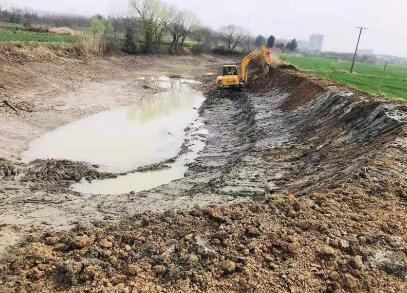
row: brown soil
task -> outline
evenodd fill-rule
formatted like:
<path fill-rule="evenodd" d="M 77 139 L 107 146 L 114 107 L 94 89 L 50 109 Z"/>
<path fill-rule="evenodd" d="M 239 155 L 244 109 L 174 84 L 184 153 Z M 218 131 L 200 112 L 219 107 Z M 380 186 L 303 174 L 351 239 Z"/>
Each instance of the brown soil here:
<path fill-rule="evenodd" d="M 291 68 L 278 68 L 246 92 L 221 91 L 214 88 L 213 77 L 200 76 L 207 99 L 199 112 L 209 132 L 206 147 L 195 162 L 191 164 L 185 178 L 154 190 L 118 197 L 82 199 L 83 211 L 88 213 L 95 202 L 105 218 L 96 215 L 92 221 L 84 215 L 73 230 L 36 229 L 17 247 L 4 257 L 0 265 L 0 291 L 69 292 L 171 292 L 189 291 L 222 292 L 407 292 L 407 217 L 406 210 L 407 188 L 407 109 L 405 103 L 393 103 L 370 98 L 334 84 L 311 79 Z M 51 162 L 31 164 L 32 171 L 38 170 L 40 182 L 53 183 L 55 191 L 44 185 L 42 195 L 44 210 L 51 214 L 56 205 L 72 208 L 72 216 L 80 218 L 79 205 L 69 205 L 75 200 L 62 189 L 69 176 L 109 176 L 87 166 L 80 166 L 83 173 L 71 174 L 78 166 L 71 162 Z M 31 174 L 23 164 L 11 159 L 0 161 L 0 167 L 7 178 L 2 184 L 11 188 L 0 194 L 4 198 L 16 198 L 15 205 L 24 210 L 29 203 L 19 202 L 32 183 L 25 185 L 16 179 L 17 174 Z M 126 59 L 125 63 L 136 62 L 155 63 L 154 59 Z M 209 57 L 200 60 L 203 68 L 210 72 Z M 91 113 L 89 109 L 83 112 L 74 111 L 70 119 Z M 64 170 L 62 176 L 54 177 L 56 164 Z M 107 61 L 111 72 L 119 61 Z M 6 225 L 4 229 L 8 234 L 14 226 Z M 19 233 L 26 236 L 26 232 L 14 229 L 14 235 Z M 59 198 L 55 206 L 46 202 Z M 202 207 L 192 207 L 196 202 Z"/>
<path fill-rule="evenodd" d="M 48 32 L 51 33 L 62 35 L 79 36 L 81 35 L 81 32 L 79 31 L 77 31 L 67 27 L 50 27 L 52 28 L 48 28 Z"/>
<path fill-rule="evenodd" d="M 110 218 L 98 206 L 100 202 L 92 202 L 93 213 L 82 208 L 87 200 L 67 190 L 70 185 L 82 178 L 90 179 L 112 177 L 112 174 L 101 173 L 93 166 L 76 162 L 39 161 L 28 164 L 21 163 L 21 153 L 28 148 L 29 143 L 34 139 L 67 123 L 110 108 L 132 104 L 157 92 L 157 88 L 147 85 L 139 78 L 145 76 L 176 75 L 195 76 L 217 71 L 224 60 L 210 56 L 183 56 L 168 58 L 168 56 L 113 56 L 100 59 L 95 57 L 83 59 L 72 53 L 61 57 L 58 50 L 46 47 L 39 49 L 49 51 L 53 58 L 44 60 L 37 53 L 35 48 L 13 45 L 8 45 L 5 50 L 10 53 L 0 52 L 0 57 L 7 61 L 0 63 L 0 176 L 1 180 L 0 187 L 0 224 L 4 226 L 0 230 L 0 255 L 7 246 L 14 244 L 33 227 L 65 229 L 86 218 L 88 222 L 98 219 Z"/>

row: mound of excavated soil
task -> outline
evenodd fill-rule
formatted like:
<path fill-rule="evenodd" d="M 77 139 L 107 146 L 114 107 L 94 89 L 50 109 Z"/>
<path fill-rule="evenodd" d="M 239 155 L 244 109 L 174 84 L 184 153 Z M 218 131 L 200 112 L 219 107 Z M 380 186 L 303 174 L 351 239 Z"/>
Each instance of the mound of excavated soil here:
<path fill-rule="evenodd" d="M 406 105 L 371 99 L 338 86 L 309 78 L 295 71 L 279 69 L 257 83 L 255 87 L 244 93 L 220 91 L 206 84 L 207 99 L 200 111 L 209 132 L 207 146 L 190 168 L 184 179 L 150 192 L 143 192 L 141 199 L 131 196 L 118 202 L 101 203 L 107 212 L 129 214 L 137 209 L 138 202 L 152 195 L 154 199 L 187 197 L 204 199 L 213 195 L 240 198 L 250 202 L 217 207 L 195 208 L 186 211 L 140 214 L 114 225 L 99 223 L 65 232 L 35 233 L 0 264 L 0 291 L 20 289 L 39 292 L 56 291 L 84 292 L 105 291 L 125 292 L 192 291 L 222 292 L 226 291 L 299 292 L 407 292 L 407 215 L 406 211 L 407 167 Z"/>
<path fill-rule="evenodd" d="M 78 36 L 81 35 L 81 32 L 77 31 L 67 27 L 52 27 L 48 29 L 48 32 L 51 33 L 62 35 Z"/>
<path fill-rule="evenodd" d="M 92 55 L 85 47 L 78 44 L 73 45 L 69 44 L 55 43 L 46 43 L 42 44 L 34 43 L 30 44 L 15 42 L 0 42 L 0 62 L 13 64 L 14 63 L 39 62 L 43 62 L 60 60 L 64 60 L 65 57 L 74 60 L 86 60 Z"/>

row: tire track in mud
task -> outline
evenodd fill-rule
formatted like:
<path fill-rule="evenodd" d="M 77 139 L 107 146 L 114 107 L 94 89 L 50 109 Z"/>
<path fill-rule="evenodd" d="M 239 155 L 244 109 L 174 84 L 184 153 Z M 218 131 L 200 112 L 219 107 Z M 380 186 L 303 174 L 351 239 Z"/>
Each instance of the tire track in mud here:
<path fill-rule="evenodd" d="M 207 117 L 207 121 L 213 121 L 212 130 L 217 136 L 226 137 L 226 143 L 231 151 L 227 154 L 226 163 L 214 183 L 216 183 L 213 187 L 220 193 L 229 194 L 237 196 L 263 196 L 268 189 L 278 190 L 277 186 L 273 183 L 273 179 L 285 177 L 283 175 L 290 166 L 284 163 L 265 159 L 264 154 L 271 150 L 278 148 L 289 148 L 291 139 L 290 129 L 283 113 L 276 106 L 275 101 L 257 94 L 247 93 L 240 94 L 230 93 L 219 102 L 205 109 L 204 113 Z M 225 146 L 215 146 L 215 148 L 221 149 Z"/>

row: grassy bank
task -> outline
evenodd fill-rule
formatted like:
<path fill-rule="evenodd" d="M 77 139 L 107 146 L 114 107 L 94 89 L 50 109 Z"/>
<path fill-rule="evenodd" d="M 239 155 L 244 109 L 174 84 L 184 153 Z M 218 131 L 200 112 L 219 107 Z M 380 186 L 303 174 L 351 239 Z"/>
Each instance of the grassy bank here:
<path fill-rule="evenodd" d="M 314 76 L 325 78 L 332 80 L 369 93 L 375 95 L 379 94 L 388 97 L 407 100 L 407 66 L 389 64 L 385 73 L 383 70 L 385 65 L 368 64 L 364 63 L 356 63 L 353 75 L 349 71 L 352 62 L 343 60 L 323 57 L 316 57 L 295 55 L 281 54 L 280 58 L 292 64 Z"/>

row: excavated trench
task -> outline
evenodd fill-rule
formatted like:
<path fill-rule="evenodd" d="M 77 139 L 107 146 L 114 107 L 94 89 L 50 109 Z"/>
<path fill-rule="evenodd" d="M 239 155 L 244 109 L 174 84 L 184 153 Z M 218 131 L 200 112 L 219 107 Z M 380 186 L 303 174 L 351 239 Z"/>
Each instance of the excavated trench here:
<path fill-rule="evenodd" d="M 201 110 L 201 116 L 209 133 L 206 146 L 194 163 L 190 164 L 186 178 L 173 184 L 169 191 L 177 197 L 176 186 L 189 186 L 185 193 L 195 196 L 203 197 L 208 194 L 214 194 L 238 198 L 264 195 L 279 192 L 301 195 L 338 188 L 347 183 L 368 184 L 373 190 L 379 186 L 386 186 L 387 192 L 397 194 L 404 200 L 406 196 L 406 166 L 405 162 L 407 113 L 405 104 L 398 104 L 373 99 L 342 87 L 311 79 L 295 71 L 279 69 L 266 78 L 257 81 L 256 85 L 244 93 L 221 91 L 211 88 L 206 92 L 207 98 Z M 165 192 L 166 186 L 157 192 Z"/>
<path fill-rule="evenodd" d="M 103 238 L 92 228 L 70 232 L 69 242 L 61 231 L 56 237 L 59 244 L 55 258 L 47 261 L 50 266 L 71 261 L 72 239 L 76 235 L 88 235 L 94 247 L 111 248 L 100 244 L 101 237 L 117 248 L 112 255 L 127 253 L 119 249 L 122 244 L 136 253 L 139 261 L 150 264 L 138 267 L 136 275 L 150 276 L 142 283 L 136 282 L 135 288 L 143 288 L 147 284 L 160 284 L 152 289 L 178 288 L 184 290 L 193 288 L 205 290 L 223 285 L 225 290 L 233 288 L 242 277 L 232 274 L 240 272 L 234 265 L 251 263 L 249 271 L 259 271 L 259 275 L 250 275 L 247 283 L 238 285 L 241 290 L 248 290 L 262 283 L 263 289 L 273 285 L 279 291 L 287 291 L 294 286 L 315 292 L 335 287 L 337 281 L 350 291 L 367 287 L 363 280 L 371 277 L 378 278 L 387 284 L 396 284 L 400 290 L 407 289 L 403 281 L 407 276 L 407 256 L 402 246 L 390 249 L 386 241 L 376 240 L 361 242 L 361 246 L 371 245 L 370 249 L 388 255 L 387 271 L 373 269 L 374 260 L 367 256 L 351 279 L 341 276 L 350 272 L 339 264 L 331 265 L 333 252 L 324 246 L 331 239 L 346 239 L 346 243 L 358 242 L 359 237 L 386 237 L 379 233 L 389 233 L 401 243 L 407 241 L 405 212 L 407 195 L 407 104 L 375 99 L 341 86 L 310 78 L 292 69 L 277 68 L 245 92 L 223 91 L 214 88 L 211 77 L 202 77 L 204 83 L 200 88 L 207 97 L 200 110 L 200 116 L 208 132 L 204 136 L 207 143 L 194 162 L 189 163 L 184 178 L 150 190 L 116 196 L 96 196 L 74 199 L 64 204 L 73 214 L 79 206 L 88 203 L 107 219 L 120 219 L 151 211 L 155 213 L 142 216 L 111 229 L 105 228 Z M 46 273 L 38 278 L 56 288 L 78 284 L 93 289 L 103 285 L 103 277 L 110 279 L 112 275 L 131 276 L 130 258 L 118 259 L 108 271 L 105 265 L 112 260 L 84 253 L 84 258 L 100 258 L 93 266 L 98 268 L 91 281 L 82 276 L 85 268 L 61 281 Z M 9 272 L 23 276 L 25 271 L 33 267 L 21 258 L 18 263 L 26 266 L 20 270 L 14 265 L 2 274 L 3 281 L 10 281 Z M 340 241 L 338 257 L 346 259 L 364 253 L 352 248 L 343 248 Z M 371 215 L 382 215 L 385 223 L 369 221 L 363 209 L 371 209 Z M 69 186 L 73 180 L 57 180 L 52 185 L 44 185 L 52 193 L 57 185 Z M 35 162 L 45 167 L 47 175 L 57 170 L 51 162 Z M 322 274 L 314 274 L 310 266 L 316 254 L 316 264 Z M 41 176 L 31 176 L 29 169 L 24 176 L 26 182 L 33 182 Z M 249 255 L 241 251 L 253 244 L 260 245 Z M 160 212 L 181 209 L 189 212 L 156 214 Z M 47 243 L 47 236 L 34 239 L 34 243 Z M 193 254 L 193 260 L 181 256 L 186 251 Z M 340 275 L 336 280 L 330 275 L 330 271 L 338 271 Z M 230 269 L 224 265 L 225 259 L 233 259 Z M 285 279 L 277 277 L 277 272 L 286 275 Z M 93 211 L 88 205 L 86 212 L 92 215 Z M 270 269 L 270 263 L 275 263 L 274 269 Z M 300 243 L 301 250 L 293 244 Z M 397 257 L 397 261 L 391 262 L 392 257 Z M 297 262 L 291 265 L 292 258 Z"/>
<path fill-rule="evenodd" d="M 94 213 L 104 217 L 120 218 L 147 211 L 157 212 L 172 209 L 185 209 L 212 203 L 230 203 L 250 200 L 255 197 L 279 193 L 301 195 L 338 188 L 348 183 L 363 184 L 373 193 L 377 190 L 398 194 L 402 199 L 406 198 L 406 166 L 405 162 L 406 140 L 406 105 L 372 99 L 343 87 L 312 79 L 291 69 L 280 68 L 275 70 L 267 76 L 257 80 L 255 85 L 244 92 L 218 90 L 212 86 L 212 77 L 203 76 L 204 84 L 199 87 L 207 97 L 200 110 L 200 119 L 204 124 L 205 133 L 199 133 L 200 126 L 188 127 L 186 140 L 180 154 L 188 152 L 188 145 L 193 145 L 193 140 L 206 140 L 206 145 L 193 162 L 189 162 L 184 178 L 149 190 L 124 194 L 104 192 L 93 196 L 83 196 L 79 193 L 62 204 L 72 213 L 87 201 L 94 207 Z M 27 166 L 23 166 L 19 176 L 13 176 L 13 166 L 4 165 L 5 178 L 29 185 L 32 190 L 55 193 L 73 193 L 68 187 L 84 178 L 88 180 L 116 177 L 114 174 L 104 173 L 90 165 L 65 161 L 37 160 Z M 169 166 L 166 162 L 144 167 L 142 172 L 156 172 Z"/>

